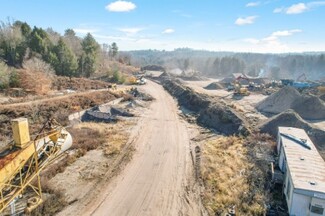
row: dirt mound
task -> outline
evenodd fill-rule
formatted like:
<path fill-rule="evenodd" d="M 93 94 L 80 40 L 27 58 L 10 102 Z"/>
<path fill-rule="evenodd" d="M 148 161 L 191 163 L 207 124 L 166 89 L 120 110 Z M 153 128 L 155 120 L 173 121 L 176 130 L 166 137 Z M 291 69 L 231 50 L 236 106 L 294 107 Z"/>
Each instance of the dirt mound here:
<path fill-rule="evenodd" d="M 224 78 L 218 82 L 221 82 L 219 83 L 226 84 L 233 83 L 234 82 L 234 78 L 228 77 Z"/>
<path fill-rule="evenodd" d="M 324 94 L 319 97 L 322 101 L 324 101 L 325 103 L 325 94 Z"/>
<path fill-rule="evenodd" d="M 305 95 L 301 95 L 295 88 L 291 87 L 284 87 L 270 96 L 265 99 L 256 105 L 256 109 L 262 112 L 277 114 L 282 112 L 288 109 L 292 109 L 296 111 L 302 118 L 312 120 L 325 119 L 325 103 L 315 96 Z"/>
<path fill-rule="evenodd" d="M 187 81 L 204 81 L 208 80 L 207 78 L 199 76 L 193 75 L 195 76 L 177 76 L 181 79 Z"/>
<path fill-rule="evenodd" d="M 161 78 L 166 77 L 170 77 L 170 76 L 167 72 L 163 72 L 159 77 Z"/>
<path fill-rule="evenodd" d="M 293 110 L 290 109 L 275 116 L 274 116 L 261 124 L 258 127 L 262 133 L 268 133 L 275 137 L 277 136 L 277 131 L 279 126 L 290 127 L 295 127 L 304 129 L 309 135 L 312 141 L 322 150 L 325 146 L 325 145 L 323 141 L 325 138 L 325 131 L 319 129 L 314 127 L 305 121 Z"/>
<path fill-rule="evenodd" d="M 199 115 L 198 119 L 198 122 L 204 125 L 215 129 L 222 133 L 227 135 L 238 134 L 242 134 L 246 135 L 249 133 L 248 130 L 245 125 L 248 125 L 243 117 L 237 112 L 231 108 L 220 103 L 211 103 L 207 108 L 202 110 Z"/>
<path fill-rule="evenodd" d="M 292 107 L 292 103 L 296 100 L 300 98 L 300 94 L 295 88 L 291 87 L 284 87 L 278 91 L 263 100 L 256 105 L 256 109 L 262 112 L 273 113 L 275 114 L 280 113 Z"/>
<path fill-rule="evenodd" d="M 317 97 L 310 95 L 312 96 L 307 95 L 309 96 L 302 96 L 298 99 L 294 101 L 292 105 L 292 109 L 296 111 L 301 117 L 305 119 L 316 120 L 321 119 L 325 119 L 325 105 L 323 101 Z"/>
<path fill-rule="evenodd" d="M 205 87 L 204 88 L 208 90 L 215 90 L 224 89 L 223 85 L 217 82 L 214 82 L 210 84 Z"/>
<path fill-rule="evenodd" d="M 92 80 L 84 78 L 75 78 L 63 77 L 59 76 L 55 78 L 52 84 L 52 89 L 58 90 L 69 89 L 83 91 L 81 90 L 97 89 L 101 89 L 110 87 L 112 85 L 109 83 L 97 80 Z"/>
<path fill-rule="evenodd" d="M 165 80 L 163 84 L 164 88 L 172 95 L 177 98 L 179 104 L 189 110 L 199 113 L 197 120 L 199 123 L 216 130 L 222 133 L 227 135 L 238 134 L 243 134 L 245 135 L 249 133 L 249 129 L 248 124 L 242 116 L 236 111 L 230 107 L 220 102 L 216 102 L 210 97 L 206 95 L 194 92 L 191 88 L 183 86 L 182 84 L 176 81 L 172 80 Z"/>

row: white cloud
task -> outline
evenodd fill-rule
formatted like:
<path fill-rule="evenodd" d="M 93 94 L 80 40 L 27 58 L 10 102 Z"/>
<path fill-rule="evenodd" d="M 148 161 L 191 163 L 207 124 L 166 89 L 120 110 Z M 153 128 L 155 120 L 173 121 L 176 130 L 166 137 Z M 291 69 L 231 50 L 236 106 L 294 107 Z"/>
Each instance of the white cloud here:
<path fill-rule="evenodd" d="M 273 11 L 273 13 L 281 13 L 286 9 L 283 7 L 279 8 L 275 8 Z"/>
<path fill-rule="evenodd" d="M 106 40 L 111 41 L 113 40 L 118 41 L 136 41 L 136 39 L 135 38 L 125 37 L 115 36 L 107 35 L 93 34 L 93 35 L 96 39 L 101 41 L 105 40 L 106 42 Z"/>
<path fill-rule="evenodd" d="M 113 12 L 128 12 L 133 10 L 137 7 L 136 6 L 134 3 L 127 1 L 118 0 L 118 1 L 113 2 L 109 4 L 105 7 L 106 9 L 107 10 Z"/>
<path fill-rule="evenodd" d="M 142 28 L 122 28 L 118 29 L 118 30 L 127 34 L 132 35 L 136 34 L 144 29 Z"/>
<path fill-rule="evenodd" d="M 237 25 L 245 25 L 252 24 L 256 21 L 254 20 L 259 16 L 249 16 L 247 17 L 241 18 L 241 17 L 236 20 L 235 23 Z"/>
<path fill-rule="evenodd" d="M 297 14 L 302 13 L 308 10 L 308 6 L 307 8 L 306 4 L 302 3 L 297 3 L 299 4 L 295 4 L 291 6 L 286 10 L 286 14 Z"/>
<path fill-rule="evenodd" d="M 98 31 L 97 29 L 87 28 L 74 28 L 73 30 L 77 33 L 81 34 L 94 33 Z"/>
<path fill-rule="evenodd" d="M 247 38 L 242 41 L 253 44 L 257 44 L 261 41 L 260 40 L 253 38 Z"/>
<path fill-rule="evenodd" d="M 290 36 L 294 34 L 295 33 L 299 33 L 303 31 L 300 29 L 292 29 L 294 30 L 289 30 L 277 31 L 272 33 L 271 36 L 277 37 Z"/>
<path fill-rule="evenodd" d="M 260 2 L 250 2 L 246 4 L 246 7 L 255 7 L 260 5 Z"/>
<path fill-rule="evenodd" d="M 282 7 L 274 9 L 273 13 L 283 13 L 291 15 L 294 14 L 300 14 L 313 9 L 321 6 L 325 6 L 325 1 L 314 1 L 316 2 L 300 3 L 294 4 L 289 7 Z"/>
<path fill-rule="evenodd" d="M 175 32 L 175 30 L 170 28 L 166 29 L 161 33 L 164 34 L 170 34 Z"/>
<path fill-rule="evenodd" d="M 264 38 L 260 39 L 253 38 L 249 38 L 243 39 L 243 41 L 248 43 L 264 47 L 266 49 L 271 50 L 275 50 L 280 51 L 288 49 L 288 46 L 280 41 L 281 36 L 282 37 L 286 37 L 294 35 L 293 34 L 302 32 L 302 30 L 298 29 L 291 29 L 293 30 L 288 30 L 276 31 L 272 33 L 268 36 Z"/>

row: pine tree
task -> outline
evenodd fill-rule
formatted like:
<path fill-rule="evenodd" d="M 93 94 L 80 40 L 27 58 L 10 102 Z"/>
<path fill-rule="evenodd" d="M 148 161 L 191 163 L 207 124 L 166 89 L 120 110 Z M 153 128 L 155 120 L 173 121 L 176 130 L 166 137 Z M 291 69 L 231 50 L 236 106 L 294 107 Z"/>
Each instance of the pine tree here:
<path fill-rule="evenodd" d="M 54 48 L 56 56 L 57 56 L 57 61 L 52 63 L 54 63 L 54 68 L 57 74 L 57 75 L 70 76 L 68 77 L 74 76 L 76 75 L 77 63 L 76 59 L 74 55 L 64 42 L 62 38 L 60 38 L 58 42 L 58 45 Z"/>
<path fill-rule="evenodd" d="M 88 33 L 83 40 L 81 44 L 82 44 L 83 53 L 81 57 L 79 59 L 79 70 L 81 73 L 81 74 L 86 76 L 87 77 L 91 76 L 96 70 L 96 67 L 98 52 L 100 48 L 99 44 L 96 41 L 90 33 Z"/>

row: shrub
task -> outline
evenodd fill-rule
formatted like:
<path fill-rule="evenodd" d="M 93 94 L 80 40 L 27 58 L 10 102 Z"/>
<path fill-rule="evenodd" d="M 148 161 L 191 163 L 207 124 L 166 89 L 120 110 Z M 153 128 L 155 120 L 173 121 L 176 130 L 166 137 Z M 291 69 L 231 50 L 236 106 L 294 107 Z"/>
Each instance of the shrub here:
<path fill-rule="evenodd" d="M 8 67 L 4 62 L 0 62 L 0 89 L 5 89 L 9 87 L 10 77 L 10 72 Z"/>

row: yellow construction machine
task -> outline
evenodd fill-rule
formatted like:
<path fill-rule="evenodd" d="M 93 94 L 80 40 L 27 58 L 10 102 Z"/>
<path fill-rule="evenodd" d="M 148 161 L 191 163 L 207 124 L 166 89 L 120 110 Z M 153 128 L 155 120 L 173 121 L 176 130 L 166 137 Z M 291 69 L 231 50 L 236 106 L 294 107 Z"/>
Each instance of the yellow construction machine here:
<path fill-rule="evenodd" d="M 9 144 L 7 148 L 0 153 L 0 216 L 5 210 L 7 211 L 11 208 L 11 214 L 15 214 L 15 203 L 19 198 L 28 200 L 27 201 L 25 212 L 30 212 L 42 203 L 42 193 L 40 179 L 40 173 L 46 166 L 50 164 L 72 145 L 72 137 L 68 131 L 53 119 L 49 120 L 44 126 L 38 135 L 32 140 L 30 138 L 28 122 L 26 118 L 20 118 L 12 120 L 13 142 Z M 23 195 L 25 191 L 28 191 L 28 195 Z"/>
<path fill-rule="evenodd" d="M 234 85 L 234 96 L 246 96 L 250 95 L 250 93 L 247 87 L 243 87 L 239 82 L 236 82 Z"/>

